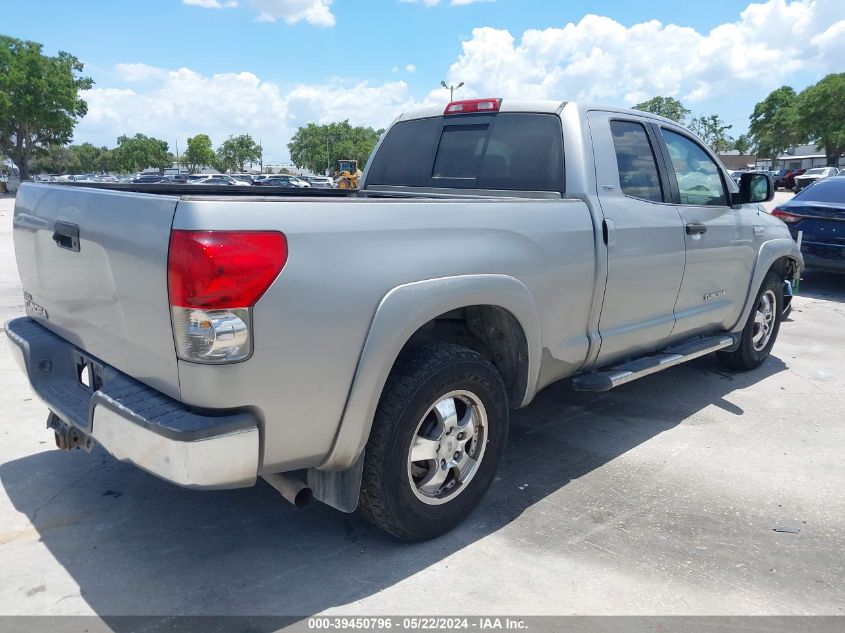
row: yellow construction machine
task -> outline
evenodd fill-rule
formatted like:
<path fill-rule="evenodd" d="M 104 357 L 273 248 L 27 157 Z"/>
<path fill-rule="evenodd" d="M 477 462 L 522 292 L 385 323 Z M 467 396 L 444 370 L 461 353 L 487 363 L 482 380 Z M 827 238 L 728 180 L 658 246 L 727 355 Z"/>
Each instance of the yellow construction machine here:
<path fill-rule="evenodd" d="M 338 188 L 343 189 L 357 189 L 359 186 L 359 180 L 363 172 L 359 169 L 357 160 L 338 160 L 338 173 L 336 179 Z"/>

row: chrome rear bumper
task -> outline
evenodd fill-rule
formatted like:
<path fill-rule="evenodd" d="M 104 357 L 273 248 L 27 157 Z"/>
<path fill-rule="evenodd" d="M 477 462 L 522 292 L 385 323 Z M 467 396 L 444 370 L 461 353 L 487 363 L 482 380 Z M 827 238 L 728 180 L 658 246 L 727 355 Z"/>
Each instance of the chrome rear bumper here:
<path fill-rule="evenodd" d="M 229 488 L 252 486 L 256 480 L 259 458 L 259 434 L 257 421 L 251 413 L 224 411 L 202 414 L 94 359 L 32 319 L 25 317 L 6 322 L 5 329 L 13 356 L 27 375 L 33 391 L 59 418 L 91 436 L 117 459 L 130 462 L 163 479 L 189 488 Z M 97 375 L 96 387 L 85 387 L 78 375 L 86 365 L 90 375 Z"/>

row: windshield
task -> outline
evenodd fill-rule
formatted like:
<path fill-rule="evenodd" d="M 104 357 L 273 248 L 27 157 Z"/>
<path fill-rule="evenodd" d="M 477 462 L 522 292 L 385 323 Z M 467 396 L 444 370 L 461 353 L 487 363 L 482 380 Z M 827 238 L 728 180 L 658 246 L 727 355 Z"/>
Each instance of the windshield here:
<path fill-rule="evenodd" d="M 813 168 L 815 169 L 810 169 L 806 171 L 804 175 L 821 175 L 827 173 L 827 169 L 825 168 Z"/>

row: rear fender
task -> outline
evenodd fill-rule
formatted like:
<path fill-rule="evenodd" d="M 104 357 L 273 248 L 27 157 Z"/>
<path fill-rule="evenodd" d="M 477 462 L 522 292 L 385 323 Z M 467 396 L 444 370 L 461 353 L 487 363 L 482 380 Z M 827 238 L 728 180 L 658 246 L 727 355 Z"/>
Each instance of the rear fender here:
<path fill-rule="evenodd" d="M 533 398 L 539 375 L 541 352 L 539 315 L 532 295 L 524 284 L 511 276 L 486 274 L 439 278 L 415 282 L 396 287 L 385 295 L 376 311 L 361 354 L 347 402 L 332 449 L 318 469 L 332 471 L 349 469 L 354 464 L 366 445 L 376 408 L 389 373 L 402 348 L 419 328 L 432 319 L 452 310 L 475 305 L 494 305 L 509 311 L 519 322 L 525 334 L 528 347 L 528 368 L 523 400 L 515 406 L 524 406 Z"/>

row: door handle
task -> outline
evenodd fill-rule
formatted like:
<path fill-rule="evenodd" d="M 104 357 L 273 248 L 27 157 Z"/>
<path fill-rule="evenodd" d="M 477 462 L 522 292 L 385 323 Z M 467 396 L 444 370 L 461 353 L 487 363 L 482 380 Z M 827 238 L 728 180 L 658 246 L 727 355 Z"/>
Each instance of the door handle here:
<path fill-rule="evenodd" d="M 616 240 L 615 231 L 615 225 L 612 219 L 607 218 L 602 221 L 602 228 L 603 240 L 605 244 L 609 247 L 613 246 Z"/>
<path fill-rule="evenodd" d="M 693 222 L 694 223 L 686 223 L 686 235 L 698 235 L 703 234 L 707 232 L 707 228 L 706 224 Z"/>
<path fill-rule="evenodd" d="M 80 252 L 79 229 L 79 225 L 58 221 L 54 224 L 54 231 L 52 238 L 60 248 L 64 248 L 76 252 Z"/>

